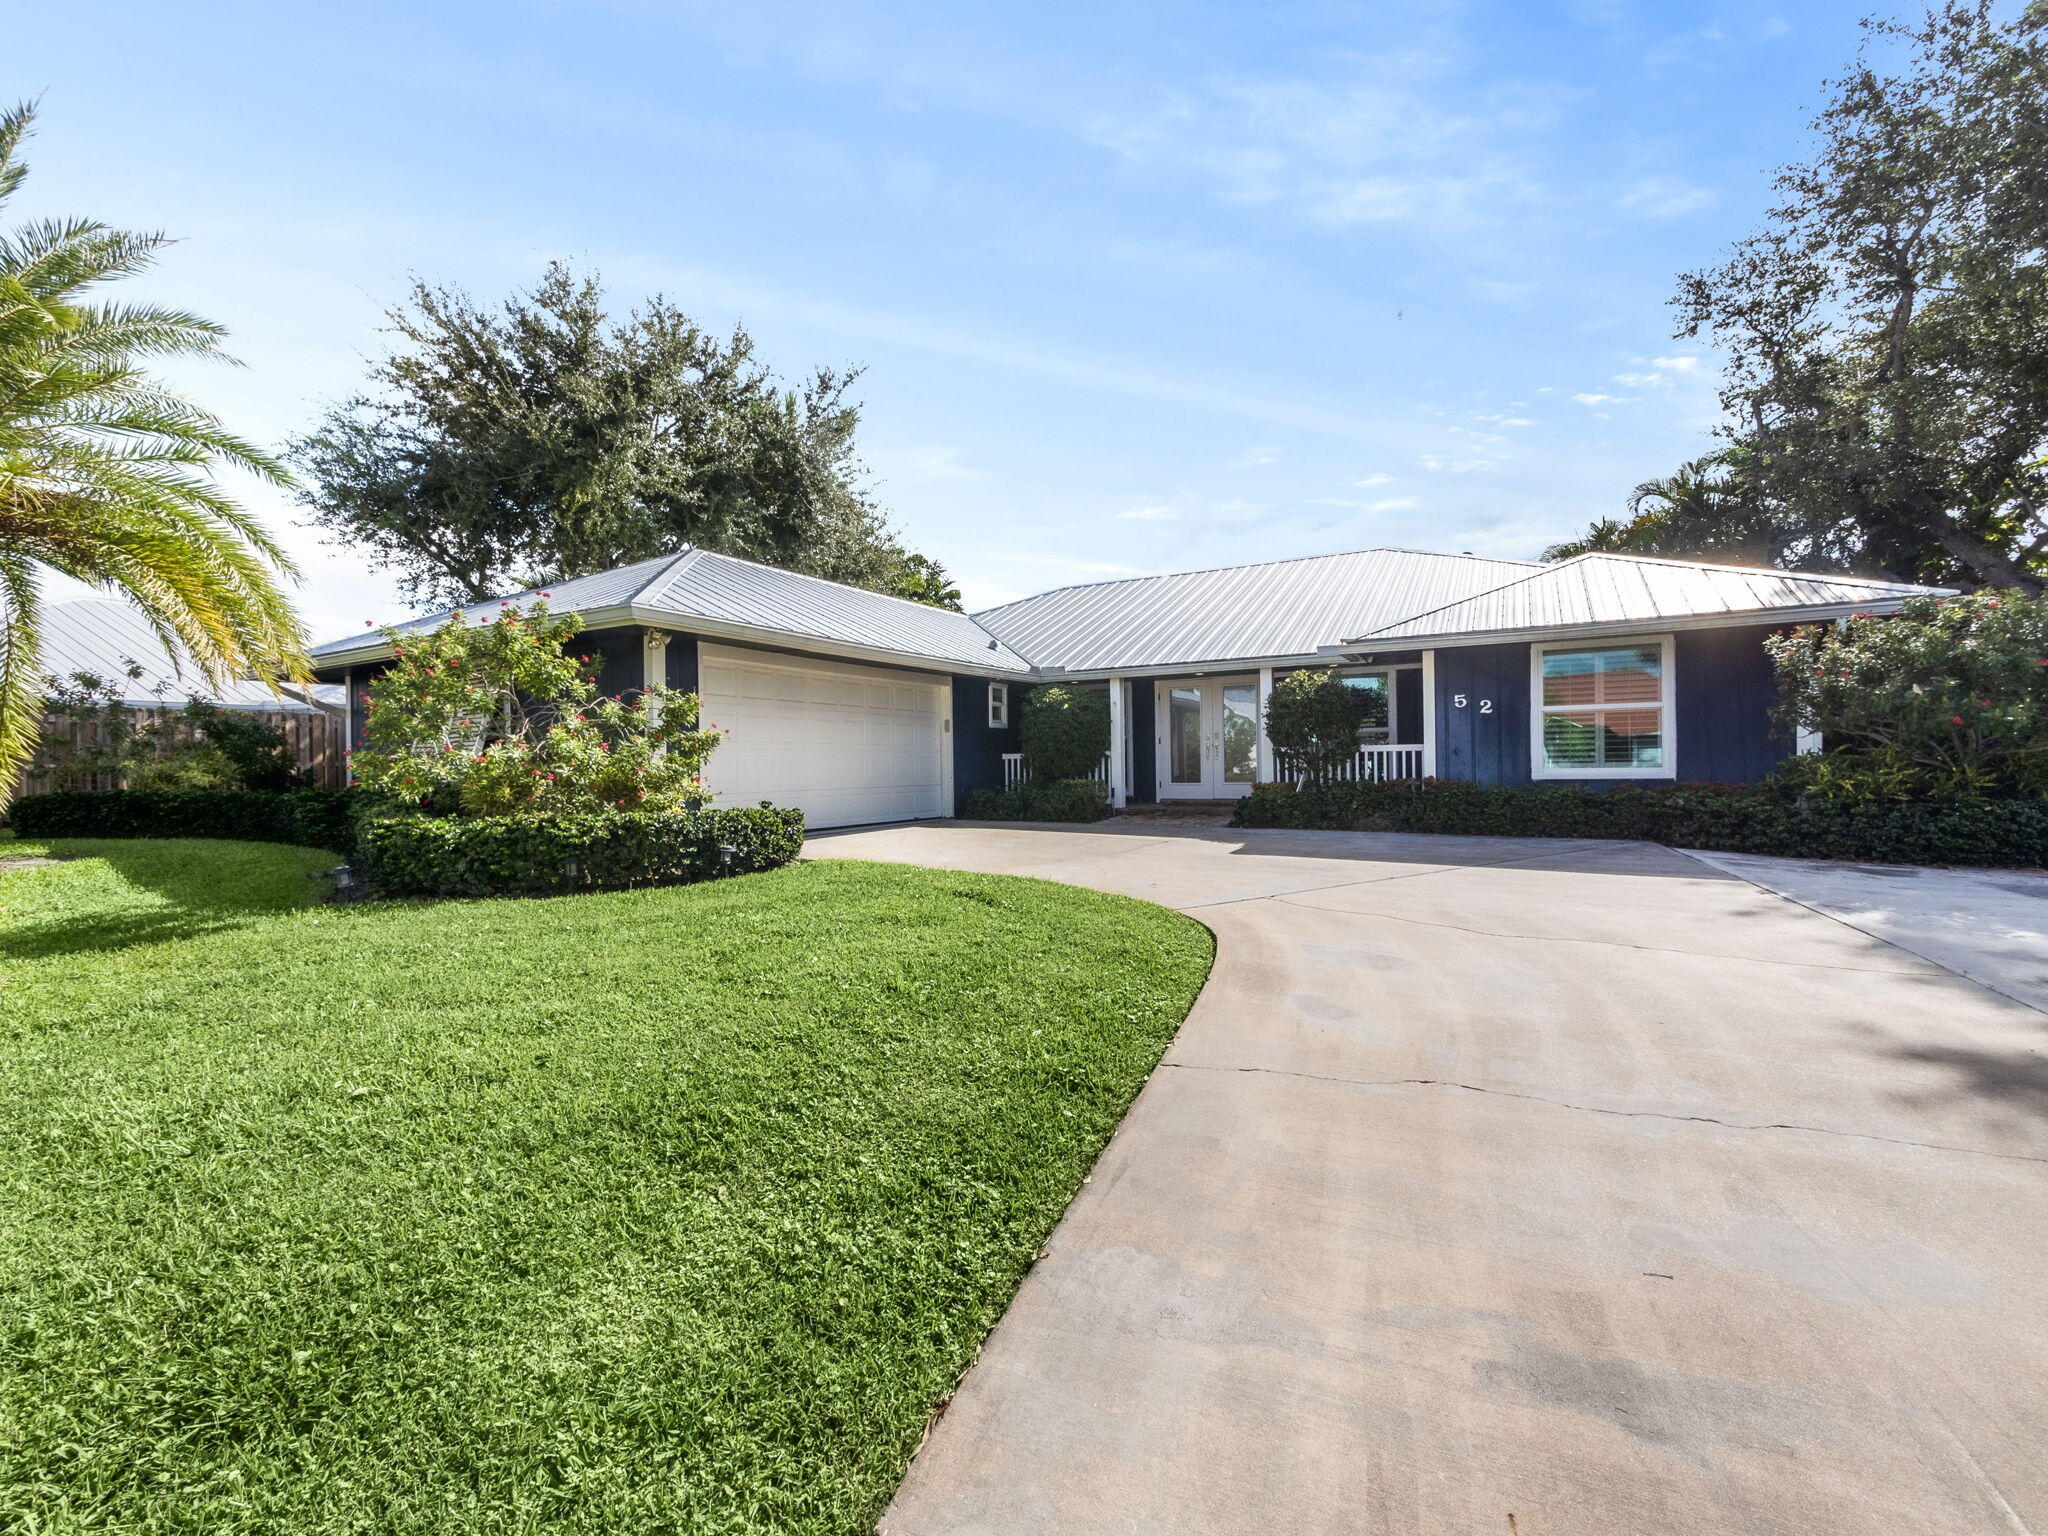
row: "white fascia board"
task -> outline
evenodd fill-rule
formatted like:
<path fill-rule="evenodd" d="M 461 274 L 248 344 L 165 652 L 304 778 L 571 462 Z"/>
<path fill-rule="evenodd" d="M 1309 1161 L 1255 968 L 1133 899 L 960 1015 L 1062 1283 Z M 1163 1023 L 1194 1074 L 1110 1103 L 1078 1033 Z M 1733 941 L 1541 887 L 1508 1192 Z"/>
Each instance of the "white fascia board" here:
<path fill-rule="evenodd" d="M 1301 667 L 1329 665 L 1331 658 L 1318 651 L 1284 656 L 1234 657 L 1158 664 L 1062 669 L 1049 667 L 1037 668 L 1032 675 L 1036 680 L 1072 682 L 1106 681 L 1116 678 L 1158 678 L 1245 673 L 1252 673 L 1264 668 Z M 1401 647 L 1415 650 L 1420 646 Z"/>
<path fill-rule="evenodd" d="M 773 628 L 714 619 L 632 604 L 623 618 L 607 622 L 648 624 L 699 637 L 743 642 L 789 651 L 870 662 L 916 670 L 1008 680 L 1031 680 L 1032 672 L 818 638 Z"/>
<path fill-rule="evenodd" d="M 1857 614 L 1894 612 L 1907 598 L 1890 597 L 1860 602 L 1796 608 L 1731 611 L 1700 615 L 1635 618 L 1590 625 L 1577 624 L 1380 639 L 1368 636 L 1324 649 L 1335 656 L 1352 657 L 1361 653 L 1399 649 L 1463 647 L 1486 644 L 1559 640 L 1682 630 L 1787 625 L 1825 621 Z"/>

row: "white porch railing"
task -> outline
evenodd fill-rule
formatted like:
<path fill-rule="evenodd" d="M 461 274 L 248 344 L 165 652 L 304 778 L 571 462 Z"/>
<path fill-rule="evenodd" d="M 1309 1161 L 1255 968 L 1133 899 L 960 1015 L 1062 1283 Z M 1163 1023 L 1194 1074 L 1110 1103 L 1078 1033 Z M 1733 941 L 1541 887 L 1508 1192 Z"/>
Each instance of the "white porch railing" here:
<path fill-rule="evenodd" d="M 1401 780 L 1420 780 L 1423 776 L 1423 746 L 1418 745 L 1363 745 L 1353 758 L 1337 765 L 1329 772 L 1332 781 L 1379 783 Z M 1275 751 L 1274 756 L 1276 778 L 1284 782 L 1300 782 L 1306 776 L 1285 754 Z"/>
<path fill-rule="evenodd" d="M 1030 778 L 1024 765 L 1021 753 L 1006 753 L 1002 755 L 1003 777 L 1003 788 L 1010 789 Z M 1107 783 L 1109 772 L 1109 757 L 1106 753 L 1089 777 L 1096 782 Z"/>

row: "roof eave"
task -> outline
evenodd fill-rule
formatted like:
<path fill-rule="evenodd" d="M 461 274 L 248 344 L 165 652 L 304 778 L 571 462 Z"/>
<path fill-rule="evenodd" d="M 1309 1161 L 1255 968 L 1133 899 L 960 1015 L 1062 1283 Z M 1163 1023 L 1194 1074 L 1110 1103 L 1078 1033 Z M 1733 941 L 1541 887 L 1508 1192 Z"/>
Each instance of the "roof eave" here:
<path fill-rule="evenodd" d="M 1330 655 L 1349 656 L 1364 651 L 1400 648 L 1442 648 L 1533 640 L 1677 631 L 1746 625 L 1782 625 L 1825 621 L 1864 613 L 1893 612 L 1913 595 L 1947 595 L 1934 588 L 1928 592 L 1872 598 L 1856 602 L 1783 608 L 1720 611 L 1715 613 L 1626 619 L 1589 624 L 1579 623 L 1457 632 L 1434 635 L 1369 635 L 1324 648 Z"/>
<path fill-rule="evenodd" d="M 982 663 L 819 638 L 779 629 L 708 618 L 681 611 L 629 602 L 578 612 L 585 631 L 637 624 L 682 632 L 715 640 L 724 639 L 841 658 L 916 669 L 1004 679 L 1028 678 L 1034 675 L 1021 656 L 1015 658 L 1021 665 Z M 393 653 L 392 643 L 380 633 L 364 637 L 362 644 L 314 657 L 315 673 L 329 673 L 388 659 Z"/>

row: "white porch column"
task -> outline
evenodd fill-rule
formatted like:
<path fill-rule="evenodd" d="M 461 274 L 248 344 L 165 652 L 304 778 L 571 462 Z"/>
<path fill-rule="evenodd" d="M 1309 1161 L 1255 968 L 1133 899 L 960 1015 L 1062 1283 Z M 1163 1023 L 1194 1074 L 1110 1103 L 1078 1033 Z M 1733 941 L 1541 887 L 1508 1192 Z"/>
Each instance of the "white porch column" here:
<path fill-rule="evenodd" d="M 642 688 L 648 690 L 666 688 L 666 650 L 671 636 L 667 632 L 650 629 L 643 633 L 643 667 Z M 659 723 L 661 706 L 658 697 L 648 697 L 642 707 L 649 711 L 649 721 Z"/>
<path fill-rule="evenodd" d="M 1434 778 L 1437 772 L 1437 717 L 1435 675 L 1435 649 L 1424 649 L 1421 654 L 1422 728 L 1422 773 L 1425 778 Z"/>
<path fill-rule="evenodd" d="M 1124 678 L 1114 677 L 1109 680 L 1110 734 L 1108 791 L 1111 805 L 1120 808 L 1126 805 L 1129 785 L 1127 685 Z"/>
<path fill-rule="evenodd" d="M 1272 782 L 1276 776 L 1273 750 L 1267 733 L 1266 713 L 1273 686 L 1273 668 L 1264 667 L 1259 670 L 1257 687 L 1256 744 L 1256 758 L 1255 779 L 1260 782 Z"/>

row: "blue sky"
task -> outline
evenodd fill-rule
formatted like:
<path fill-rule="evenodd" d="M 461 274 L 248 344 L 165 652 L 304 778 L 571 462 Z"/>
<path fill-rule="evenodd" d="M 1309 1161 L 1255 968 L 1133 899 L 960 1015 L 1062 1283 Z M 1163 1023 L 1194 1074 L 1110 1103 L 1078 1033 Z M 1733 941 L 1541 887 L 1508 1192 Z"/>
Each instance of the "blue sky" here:
<path fill-rule="evenodd" d="M 1751 229 L 1828 76 L 1854 52 L 1861 4 L 1582 0 L 1572 3 L 1190 5 L 1159 3 L 692 5 L 619 0 L 609 4 L 338 6 L 100 4 L 85 47 L 73 18 L 46 7 L 11 24 L 10 93 L 43 97 L 31 182 L 10 213 L 79 213 L 180 237 L 146 288 L 226 323 L 245 368 L 185 370 L 178 379 L 250 435 L 281 442 L 359 384 L 380 316 L 415 273 L 490 297 L 530 283 L 552 256 L 600 268 L 621 304 L 658 289 L 717 327 L 744 319 L 767 357 L 792 373 L 819 362 L 865 364 L 865 456 L 906 539 L 956 573 L 973 607 L 1076 581 L 1391 544 L 1519 556 L 1620 507 L 1631 485 L 1701 451 L 1714 418 L 1712 356 L 1670 336 L 1673 279 Z M 390 582 L 299 527 L 288 503 L 254 495 L 306 566 L 301 603 L 321 639 L 399 612 Z"/>

